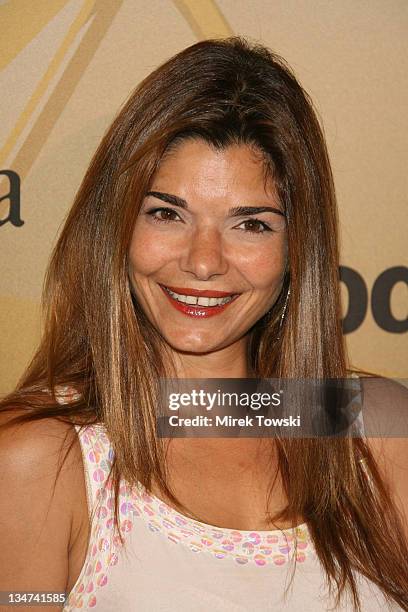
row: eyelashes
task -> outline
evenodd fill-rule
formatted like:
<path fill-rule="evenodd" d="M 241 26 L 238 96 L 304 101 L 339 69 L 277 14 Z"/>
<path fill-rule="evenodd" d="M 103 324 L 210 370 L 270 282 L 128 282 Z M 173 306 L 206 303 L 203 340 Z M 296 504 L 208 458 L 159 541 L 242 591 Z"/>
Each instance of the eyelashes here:
<path fill-rule="evenodd" d="M 180 219 L 181 220 L 178 214 L 172 209 L 164 207 L 157 207 L 146 212 L 146 214 L 150 216 L 153 221 L 157 222 L 168 223 L 172 221 L 173 221 L 177 220 L 173 218 L 165 218 L 165 219 L 155 216 L 158 212 L 160 213 L 165 212 L 163 213 L 174 215 Z"/>
<path fill-rule="evenodd" d="M 247 224 L 261 228 L 261 231 L 247 230 L 240 230 L 242 231 L 251 232 L 249 233 L 259 234 L 267 232 L 273 232 L 272 228 L 271 228 L 264 222 L 256 218 L 252 218 L 242 222 L 240 225 Z M 242 229 L 238 227 L 237 229 Z"/>
<path fill-rule="evenodd" d="M 176 211 L 170 208 L 164 207 L 156 207 L 145 212 L 155 223 L 170 223 L 178 220 L 182 221 L 180 217 Z M 246 233 L 255 234 L 262 234 L 268 232 L 275 232 L 267 223 L 256 218 L 251 218 L 241 222 L 239 225 L 249 225 L 258 229 L 244 229 L 240 227 L 233 228 Z M 156 215 L 159 214 L 164 214 L 168 218 L 162 218 Z"/>

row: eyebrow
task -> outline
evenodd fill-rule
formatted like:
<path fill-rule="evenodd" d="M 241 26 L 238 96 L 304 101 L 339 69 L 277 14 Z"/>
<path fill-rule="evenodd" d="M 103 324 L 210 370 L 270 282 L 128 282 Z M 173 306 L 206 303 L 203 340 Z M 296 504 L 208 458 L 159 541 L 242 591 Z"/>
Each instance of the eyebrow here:
<path fill-rule="evenodd" d="M 237 207 L 233 207 L 228 210 L 228 215 L 232 217 L 246 216 L 253 215 L 265 212 L 270 212 L 278 214 L 284 217 L 286 216 L 284 212 L 277 208 L 268 206 L 239 206 Z M 162 192 L 154 191 L 149 191 L 145 196 L 152 196 L 182 209 L 188 209 L 188 205 L 186 201 L 178 196 Z"/>

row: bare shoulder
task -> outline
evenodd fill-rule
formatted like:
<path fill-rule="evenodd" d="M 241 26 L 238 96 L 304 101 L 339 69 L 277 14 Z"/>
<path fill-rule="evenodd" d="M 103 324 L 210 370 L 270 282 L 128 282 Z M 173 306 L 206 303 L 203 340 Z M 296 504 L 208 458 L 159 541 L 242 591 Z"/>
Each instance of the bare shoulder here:
<path fill-rule="evenodd" d="M 23 480 L 29 482 L 37 480 L 41 477 L 56 477 L 61 465 L 61 476 L 64 486 L 70 490 L 72 483 L 72 478 L 79 475 L 82 468 L 80 447 L 75 429 L 72 424 L 63 422 L 53 418 L 45 418 L 21 424 L 12 424 L 4 429 L 1 426 L 11 421 L 11 415 L 1 413 L 0 418 L 0 459 L 2 468 L 1 475 L 19 476 L 19 481 Z"/>
<path fill-rule="evenodd" d="M 362 408 L 366 435 L 369 437 L 400 438 L 408 438 L 408 388 L 399 382 L 395 380 L 383 377 L 361 377 L 360 380 L 362 392 Z"/>
<path fill-rule="evenodd" d="M 405 519 L 406 531 L 408 539 L 408 388 L 394 380 L 381 377 L 365 377 L 360 379 L 362 383 L 363 393 L 363 414 L 365 429 L 366 441 L 374 457 L 386 484 L 389 488 L 397 506 Z"/>
<path fill-rule="evenodd" d="M 50 417 L 22 424 L 13 424 L 5 429 L 1 427 L 11 420 L 11 413 L 0 413 L 0 420 L 0 486 L 2 493 L 0 500 L 0 565 L 3 569 L 0 573 L 0 591 L 31 589 L 62 592 L 66 590 L 69 577 L 69 550 L 72 544 L 73 531 L 78 528 L 78 491 L 82 491 L 84 477 L 81 450 L 74 426 Z M 56 610 L 55 606 L 51 607 L 43 606 L 41 610 Z"/>
<path fill-rule="evenodd" d="M 40 450 L 41 445 L 37 443 L 40 439 L 43 444 L 46 439 L 49 446 L 53 441 L 59 444 L 63 438 L 73 430 L 73 425 L 63 422 L 55 418 L 43 418 L 18 424 L 13 421 L 14 417 L 19 416 L 26 412 L 20 408 L 0 412 L 0 443 L 2 447 L 7 446 L 9 450 L 23 446 L 27 449 L 31 448 Z"/>

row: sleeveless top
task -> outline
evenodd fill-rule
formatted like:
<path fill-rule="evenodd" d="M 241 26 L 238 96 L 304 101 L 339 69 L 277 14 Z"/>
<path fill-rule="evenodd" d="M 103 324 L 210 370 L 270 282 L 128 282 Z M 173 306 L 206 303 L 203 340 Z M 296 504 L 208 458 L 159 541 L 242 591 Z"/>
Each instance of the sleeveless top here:
<path fill-rule="evenodd" d="M 119 511 L 120 530 L 125 540 L 125 546 L 121 545 L 119 535 L 114 533 L 114 491 L 107 479 L 114 454 L 104 424 L 83 427 L 76 426 L 83 458 L 91 532 L 85 561 L 79 576 L 67 598 L 63 612 L 94 609 L 104 612 L 192 612 L 232 612 L 277 610 L 284 611 L 321 612 L 334 607 L 334 597 L 329 594 L 326 576 L 314 549 L 306 522 L 292 529 L 264 531 L 246 531 L 218 527 L 189 518 L 148 492 L 140 483 L 132 487 L 123 479 L 120 484 Z M 403 610 L 398 605 L 388 603 L 379 588 L 355 571 L 363 612 L 378 612 Z M 352 611 L 351 596 L 345 593 L 337 610 Z M 74 391 L 65 387 L 58 395 L 59 403 L 66 403 Z M 284 595 L 294 569 L 294 582 Z"/>

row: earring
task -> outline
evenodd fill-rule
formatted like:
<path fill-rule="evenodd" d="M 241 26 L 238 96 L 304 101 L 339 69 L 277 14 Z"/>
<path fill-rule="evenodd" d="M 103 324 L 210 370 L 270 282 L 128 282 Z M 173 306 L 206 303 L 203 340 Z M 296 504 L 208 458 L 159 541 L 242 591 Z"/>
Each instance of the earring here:
<path fill-rule="evenodd" d="M 287 294 L 285 300 L 285 302 L 280 320 L 279 327 L 279 332 L 277 338 L 277 340 L 280 340 L 281 331 L 283 324 L 286 312 L 290 294 L 290 288 L 288 288 Z"/>

